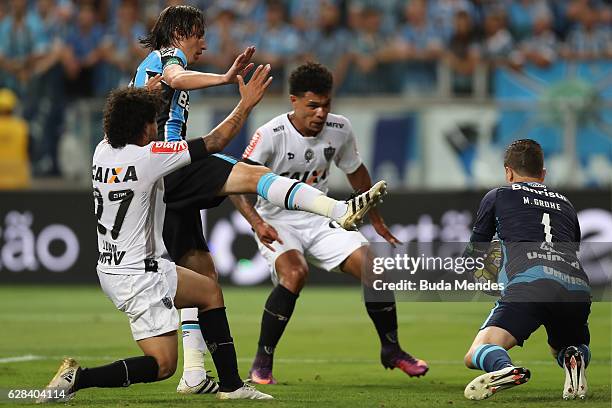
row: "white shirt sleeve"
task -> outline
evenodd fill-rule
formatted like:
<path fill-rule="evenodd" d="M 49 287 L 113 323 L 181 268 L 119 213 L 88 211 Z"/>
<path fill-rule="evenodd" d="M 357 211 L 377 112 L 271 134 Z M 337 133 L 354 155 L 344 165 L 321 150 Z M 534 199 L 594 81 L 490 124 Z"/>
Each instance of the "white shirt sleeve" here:
<path fill-rule="evenodd" d="M 261 128 L 259 128 L 255 133 L 251 139 L 243 154 L 243 159 L 247 159 L 263 165 L 269 165 L 269 161 L 274 153 L 274 147 L 270 135 Z"/>
<path fill-rule="evenodd" d="M 187 142 L 183 140 L 174 142 L 165 142 L 159 141 L 153 142 L 145 146 L 147 150 L 148 164 L 146 172 L 151 181 L 155 181 L 160 178 L 174 171 L 191 163 L 191 158 Z"/>
<path fill-rule="evenodd" d="M 362 162 L 361 158 L 357 149 L 355 137 L 350 122 L 347 121 L 347 129 L 348 133 L 345 141 L 338 154 L 336 155 L 334 160 L 337 167 L 344 171 L 346 174 L 350 174 L 356 171 L 361 166 Z"/>

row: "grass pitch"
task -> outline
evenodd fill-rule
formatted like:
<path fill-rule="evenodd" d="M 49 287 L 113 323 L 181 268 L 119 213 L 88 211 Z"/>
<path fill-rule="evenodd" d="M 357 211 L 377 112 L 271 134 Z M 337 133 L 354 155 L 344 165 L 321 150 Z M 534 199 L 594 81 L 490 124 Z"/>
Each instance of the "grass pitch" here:
<path fill-rule="evenodd" d="M 266 402 L 220 402 L 210 395 L 181 396 L 174 392 L 180 376 L 180 368 L 173 378 L 159 383 L 134 385 L 126 389 L 89 389 L 81 391 L 68 405 L 78 407 L 149 407 L 153 405 L 175 407 L 225 407 L 229 406 L 312 407 L 566 407 L 574 406 L 611 407 L 611 303 L 598 303 L 593 305 L 590 321 L 593 359 L 588 369 L 589 397 L 587 401 L 562 401 L 561 396 L 564 374 L 549 355 L 544 329 L 540 329 L 526 343 L 523 349 L 517 348 L 510 353 L 515 363 L 530 367 L 533 377 L 528 384 L 502 392 L 488 400 L 475 402 L 463 398 L 465 384 L 481 372 L 466 369 L 461 361 L 478 328 L 492 307 L 491 303 L 399 303 L 400 342 L 407 351 L 430 362 L 430 371 L 424 378 L 409 378 L 397 370 L 384 370 L 378 361 L 379 343 L 373 327 L 364 309 L 358 288 L 310 288 L 303 291 L 292 319 L 276 352 L 275 373 L 280 385 L 257 387 L 275 396 L 277 400 Z M 28 402 L 6 399 L 8 389 L 41 389 L 55 372 L 63 356 L 72 356 L 85 366 L 99 365 L 121 358 L 139 355 L 139 350 L 132 339 L 126 319 L 106 298 L 98 287 L 18 287 L 0 287 L 0 406 L 28 406 Z M 229 319 L 237 349 L 241 375 L 246 376 L 256 347 L 262 308 L 269 290 L 265 288 L 249 289 L 225 288 Z M 207 356 L 207 368 L 214 368 L 211 359 Z"/>

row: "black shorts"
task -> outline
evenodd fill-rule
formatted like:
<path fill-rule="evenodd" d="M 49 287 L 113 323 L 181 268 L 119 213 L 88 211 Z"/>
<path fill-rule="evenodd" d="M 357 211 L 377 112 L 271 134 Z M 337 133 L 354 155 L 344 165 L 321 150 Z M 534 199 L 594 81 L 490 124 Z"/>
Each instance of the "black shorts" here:
<path fill-rule="evenodd" d="M 166 211 L 163 232 L 163 238 L 170 257 L 175 263 L 188 251 L 194 249 L 209 250 L 203 232 L 200 210 L 218 206 L 226 197 L 217 195 L 225 183 L 237 161 L 232 157 L 218 154 L 214 154 L 204 159 L 192 163 L 164 177 Z"/>
<path fill-rule="evenodd" d="M 534 282 L 513 284 L 507 288 L 503 296 L 496 303 L 489 316 L 480 329 L 493 326 L 505 329 L 515 337 L 518 345 L 522 346 L 525 340 L 542 325 L 546 328 L 548 339 L 548 344 L 557 351 L 571 345 L 590 344 L 590 334 L 587 321 L 590 313 L 591 302 L 589 293 L 581 291 L 569 291 L 559 284 L 548 280 L 543 279 Z M 552 301 L 516 301 L 517 295 L 524 296 L 521 292 L 529 291 L 533 293 L 535 291 L 544 291 L 549 295 L 554 290 L 556 299 Z"/>

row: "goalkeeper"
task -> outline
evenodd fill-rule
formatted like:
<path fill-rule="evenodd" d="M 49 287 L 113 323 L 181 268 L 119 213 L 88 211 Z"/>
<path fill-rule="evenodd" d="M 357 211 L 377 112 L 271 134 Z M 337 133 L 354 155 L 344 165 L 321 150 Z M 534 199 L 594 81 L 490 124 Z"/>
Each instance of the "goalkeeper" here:
<path fill-rule="evenodd" d="M 495 254 L 490 250 L 485 250 L 496 233 L 501 246 L 502 259 L 497 280 L 505 285 L 500 298 L 480 329 L 464 359 L 467 368 L 482 370 L 486 372 L 469 383 L 465 390 L 465 397 L 472 400 L 482 400 L 501 390 L 525 383 L 531 378 L 529 368 L 514 366 L 507 351 L 517 345 L 522 346 L 529 336 L 543 324 L 546 329 L 551 352 L 566 374 L 562 395 L 564 399 L 586 398 L 587 388 L 585 371 L 590 359 L 589 341 L 590 337 L 587 321 L 590 311 L 590 288 L 587 277 L 577 258 L 580 236 L 580 228 L 575 210 L 565 196 L 552 191 L 543 184 L 546 171 L 543 166 L 543 153 L 539 144 L 531 139 L 514 141 L 505 152 L 504 162 L 506 181 L 511 185 L 494 189 L 487 193 L 480 204 L 470 243 L 465 255 L 475 257 Z M 491 276 L 490 269 L 480 272 L 481 278 Z"/>

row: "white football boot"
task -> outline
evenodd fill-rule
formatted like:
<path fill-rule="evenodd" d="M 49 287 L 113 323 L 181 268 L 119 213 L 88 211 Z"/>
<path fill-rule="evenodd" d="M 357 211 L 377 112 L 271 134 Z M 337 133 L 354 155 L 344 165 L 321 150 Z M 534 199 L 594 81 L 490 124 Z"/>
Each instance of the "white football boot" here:
<path fill-rule="evenodd" d="M 387 192 L 387 186 L 385 181 L 379 181 L 372 186 L 367 192 L 358 195 L 346 201 L 347 207 L 346 213 L 336 220 L 340 225 L 343 228 L 347 230 L 356 230 L 358 224 L 360 224 L 367 213 L 371 209 L 380 202 L 382 204 L 382 198 Z"/>
<path fill-rule="evenodd" d="M 259 391 L 249 384 L 244 383 L 241 387 L 234 391 L 230 392 L 223 392 L 221 391 L 217 392 L 217 398 L 221 400 L 241 399 L 264 400 L 274 399 L 273 396 L 264 393 Z"/>
<path fill-rule="evenodd" d="M 584 357 L 581 351 L 574 346 L 570 346 L 565 350 L 563 363 L 563 367 L 566 375 L 563 391 L 563 399 L 566 400 L 578 398 L 585 399 L 588 388 L 585 373 L 585 364 Z"/>
<path fill-rule="evenodd" d="M 65 358 L 59 368 L 56 374 L 45 388 L 41 391 L 41 395 L 36 401 L 36 403 L 63 402 L 69 401 L 75 394 L 74 387 L 78 373 L 80 369 L 80 365 L 73 358 Z"/>
<path fill-rule="evenodd" d="M 477 377 L 468 384 L 465 389 L 464 395 L 467 399 L 474 400 L 482 400 L 487 398 L 502 390 L 526 383 L 530 377 L 530 372 L 528 368 L 510 366 L 497 371 L 486 373 Z"/>
<path fill-rule="evenodd" d="M 181 378 L 177 387 L 177 393 L 186 394 L 212 394 L 217 393 L 219 387 L 212 377 L 205 375 L 204 379 L 195 385 L 190 385 L 184 377 Z"/>

